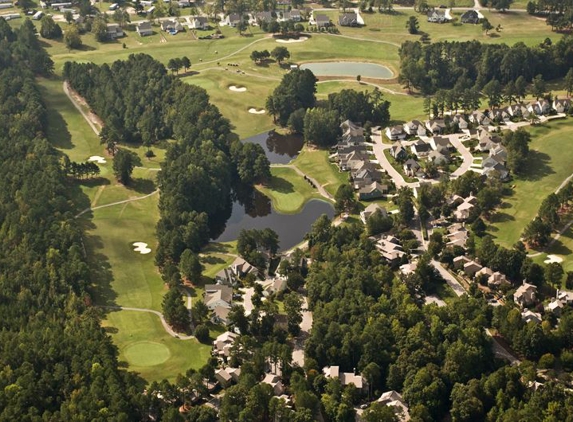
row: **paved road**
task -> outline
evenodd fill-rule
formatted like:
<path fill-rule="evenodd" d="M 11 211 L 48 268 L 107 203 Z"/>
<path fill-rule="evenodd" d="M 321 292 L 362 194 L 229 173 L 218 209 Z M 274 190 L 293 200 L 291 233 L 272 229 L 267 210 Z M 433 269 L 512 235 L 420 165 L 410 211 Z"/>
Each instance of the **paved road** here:
<path fill-rule="evenodd" d="M 412 188 L 419 187 L 419 182 L 406 182 L 403 177 L 390 163 L 383 151 L 390 149 L 393 145 L 382 143 L 382 134 L 380 133 L 378 134 L 372 134 L 373 146 L 373 151 L 375 156 L 383 170 L 391 177 L 395 184 L 397 189 L 403 187 L 407 187 Z"/>
<path fill-rule="evenodd" d="M 67 81 L 64 81 L 63 86 L 63 90 L 76 109 L 79 111 L 98 137 L 100 132 L 95 123 L 93 119 L 86 113 L 84 111 L 80 105 L 76 100 L 72 94 L 71 94 L 69 85 Z"/>
<path fill-rule="evenodd" d="M 456 178 L 466 173 L 470 168 L 473 162 L 473 156 L 468 148 L 461 142 L 460 137 L 465 135 L 454 134 L 456 135 L 449 135 L 447 136 L 454 147 L 459 151 L 462 156 L 463 161 L 459 168 L 454 171 L 451 175 L 452 178 Z"/>
<path fill-rule="evenodd" d="M 432 265 L 437 269 L 441 276 L 445 279 L 447 284 L 454 290 L 455 294 L 459 297 L 467 293 L 466 292 L 462 285 L 458 281 L 458 280 L 443 267 L 441 263 L 435 260 L 432 260 Z"/>
<path fill-rule="evenodd" d="M 312 327 L 313 319 L 312 312 L 308 308 L 308 302 L 307 298 L 303 296 L 302 311 L 302 320 L 300 324 L 301 331 L 299 335 L 295 341 L 293 352 L 293 362 L 297 364 L 301 367 L 305 366 L 304 365 L 304 344 L 309 335 L 310 331 Z"/>
<path fill-rule="evenodd" d="M 490 330 L 486 328 L 485 330 L 488 336 L 492 337 L 492 347 L 495 356 L 505 359 L 509 361 L 511 365 L 519 365 L 521 362 L 517 357 L 512 354 L 503 346 L 501 344 L 497 339 L 497 338 L 493 336 Z"/>

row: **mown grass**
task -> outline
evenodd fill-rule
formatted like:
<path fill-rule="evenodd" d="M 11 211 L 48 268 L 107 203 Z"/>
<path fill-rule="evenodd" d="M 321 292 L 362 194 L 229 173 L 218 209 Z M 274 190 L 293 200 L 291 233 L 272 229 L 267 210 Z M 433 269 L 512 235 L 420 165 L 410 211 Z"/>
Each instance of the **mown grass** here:
<path fill-rule="evenodd" d="M 328 158 L 328 151 L 304 147 L 299 156 L 291 163 L 302 171 L 316 179 L 330 194 L 334 196 L 337 190 L 340 185 L 348 182 L 348 173 L 338 171 L 337 166 L 331 163 Z"/>
<path fill-rule="evenodd" d="M 322 198 L 315 188 L 311 187 L 310 184 L 293 169 L 284 167 L 271 167 L 272 178 L 267 185 L 258 187 L 259 190 L 270 198 L 274 209 L 280 213 L 291 214 L 299 212 L 304 206 L 308 200 L 315 198 Z"/>
<path fill-rule="evenodd" d="M 552 122 L 544 125 L 531 128 L 532 140 L 530 147 L 530 156 L 526 174 L 511 182 L 515 185 L 513 195 L 505 199 L 500 209 L 492 218 L 492 223 L 489 227 L 489 233 L 503 246 L 510 247 L 519 239 L 524 228 L 535 216 L 543 199 L 552 192 L 556 190 L 563 180 L 573 173 L 573 148 L 573 120 L 568 119 Z"/>

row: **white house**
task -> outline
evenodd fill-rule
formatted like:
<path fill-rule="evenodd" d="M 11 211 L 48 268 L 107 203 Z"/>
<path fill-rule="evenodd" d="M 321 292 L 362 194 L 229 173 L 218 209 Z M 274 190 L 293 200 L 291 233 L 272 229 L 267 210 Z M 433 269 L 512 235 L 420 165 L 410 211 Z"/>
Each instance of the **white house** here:
<path fill-rule="evenodd" d="M 533 285 L 526 282 L 522 282 L 524 283 L 518 288 L 514 294 L 514 302 L 518 304 L 521 308 L 532 305 L 536 300 L 537 286 Z"/>
<path fill-rule="evenodd" d="M 138 22 L 136 25 L 136 32 L 141 36 L 148 36 L 153 34 L 153 30 L 151 24 L 151 22 L 147 21 L 141 21 L 143 22 Z"/>
<path fill-rule="evenodd" d="M 385 135 L 386 133 L 387 138 L 393 141 L 397 140 L 401 140 L 405 139 L 407 135 L 403 128 L 403 126 L 397 125 L 398 126 L 393 126 L 386 128 Z"/>

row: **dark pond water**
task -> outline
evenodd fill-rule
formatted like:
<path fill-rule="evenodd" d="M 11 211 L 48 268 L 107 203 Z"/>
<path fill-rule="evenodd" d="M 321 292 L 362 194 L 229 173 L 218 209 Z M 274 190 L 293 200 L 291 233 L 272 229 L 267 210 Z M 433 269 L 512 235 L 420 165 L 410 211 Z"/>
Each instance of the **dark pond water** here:
<path fill-rule="evenodd" d="M 280 135 L 273 131 L 270 131 L 243 140 L 243 142 L 250 142 L 258 144 L 262 146 L 271 164 L 286 164 L 296 157 L 302 148 L 303 144 L 303 139 L 301 136 L 285 135 Z"/>
<path fill-rule="evenodd" d="M 310 200 L 299 214 L 280 214 L 272 208 L 269 198 L 254 190 L 240 198 L 236 198 L 232 205 L 231 215 L 226 221 L 215 241 L 223 242 L 236 240 L 241 229 L 258 229 L 271 228 L 279 235 L 279 250 L 288 250 L 302 241 L 306 233 L 310 230 L 311 226 L 322 214 L 326 214 L 330 219 L 334 217 L 334 209 L 332 205 L 326 202 L 318 200 Z"/>

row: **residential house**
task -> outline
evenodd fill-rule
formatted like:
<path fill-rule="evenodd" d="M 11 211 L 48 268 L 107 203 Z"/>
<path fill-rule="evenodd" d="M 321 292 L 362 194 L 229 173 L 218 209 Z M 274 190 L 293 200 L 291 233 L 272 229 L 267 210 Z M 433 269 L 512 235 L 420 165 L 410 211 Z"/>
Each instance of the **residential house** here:
<path fill-rule="evenodd" d="M 122 29 L 119 24 L 115 23 L 108 23 L 107 26 L 107 35 L 109 39 L 113 40 L 124 36 L 123 30 Z"/>
<path fill-rule="evenodd" d="M 446 10 L 434 9 L 430 10 L 427 14 L 427 21 L 433 23 L 445 23 L 450 21 L 451 19 L 447 16 L 446 15 Z"/>
<path fill-rule="evenodd" d="M 263 22 L 270 23 L 273 19 L 272 13 L 269 11 L 262 11 L 264 12 L 259 12 L 255 14 L 255 21 L 259 24 Z"/>
<path fill-rule="evenodd" d="M 323 14 L 315 14 L 314 17 L 314 21 L 315 25 L 319 28 L 325 28 L 330 26 L 331 24 L 330 20 L 328 16 Z"/>
<path fill-rule="evenodd" d="M 231 308 L 233 291 L 231 287 L 225 285 L 217 284 L 210 284 L 205 286 L 205 294 L 204 301 L 208 308 L 212 310 L 219 306 L 227 308 Z"/>
<path fill-rule="evenodd" d="M 571 99 L 569 98 L 561 99 L 555 98 L 555 99 L 552 104 L 552 108 L 558 113 L 563 113 L 568 112 L 571 106 Z"/>
<path fill-rule="evenodd" d="M 458 270 L 463 269 L 463 268 L 465 264 L 470 262 L 471 260 L 467 257 L 463 255 L 459 256 L 458 256 L 453 259 L 453 266 L 455 270 Z"/>
<path fill-rule="evenodd" d="M 287 11 L 283 13 L 283 20 L 288 21 L 299 22 L 303 19 L 302 18 L 300 10 L 296 9 L 292 9 L 291 11 Z"/>
<path fill-rule="evenodd" d="M 227 387 L 231 384 L 232 380 L 232 376 L 224 369 L 217 369 L 215 372 L 215 378 L 223 388 Z"/>
<path fill-rule="evenodd" d="M 432 149 L 434 150 L 438 150 L 441 148 L 452 149 L 453 147 L 448 137 L 445 137 L 435 136 L 430 138 L 429 143 Z"/>
<path fill-rule="evenodd" d="M 353 137 L 359 137 L 363 138 L 364 134 L 364 130 L 363 127 L 349 120 L 346 120 L 340 124 L 340 127 L 342 131 L 343 135 L 349 135 Z"/>
<path fill-rule="evenodd" d="M 280 377 L 278 375 L 270 373 L 267 373 L 264 378 L 261 382 L 269 385 L 272 387 L 274 395 L 279 396 L 283 394 L 285 390 L 282 382 Z"/>
<path fill-rule="evenodd" d="M 397 140 L 401 140 L 405 139 L 407 135 L 402 125 L 396 125 L 398 126 L 393 126 L 386 128 L 385 135 L 386 133 L 387 138 L 393 141 Z"/>
<path fill-rule="evenodd" d="M 360 168 L 364 162 L 369 162 L 369 157 L 365 149 L 361 148 L 363 149 L 358 149 L 346 154 L 339 155 L 339 159 L 338 164 L 341 171 L 347 171 Z"/>
<path fill-rule="evenodd" d="M 499 136 L 493 134 L 486 130 L 482 128 L 483 129 L 478 129 L 477 133 L 478 141 L 478 146 L 479 151 L 483 152 L 488 151 L 497 146 L 500 141 Z"/>
<path fill-rule="evenodd" d="M 518 304 L 522 308 L 532 305 L 536 300 L 537 287 L 524 281 L 522 285 L 518 288 L 514 294 L 514 302 Z"/>
<path fill-rule="evenodd" d="M 450 157 L 449 153 L 447 149 L 443 149 L 439 151 L 435 150 L 430 152 L 427 157 L 428 161 L 430 161 L 434 163 L 439 166 L 441 166 L 448 165 L 450 161 Z"/>
<path fill-rule="evenodd" d="M 232 13 L 227 15 L 226 15 L 222 22 L 222 23 L 226 25 L 234 28 L 235 27 L 240 23 L 242 19 L 240 14 L 236 13 Z"/>
<path fill-rule="evenodd" d="M 427 133 L 426 130 L 425 124 L 417 120 L 413 120 L 408 122 L 403 125 L 403 128 L 407 135 L 414 136 L 426 136 Z"/>
<path fill-rule="evenodd" d="M 420 171 L 421 167 L 417 161 L 413 159 L 408 159 L 403 165 L 404 173 L 408 176 L 412 177 Z"/>
<path fill-rule="evenodd" d="M 511 116 L 505 109 L 501 108 L 492 108 L 488 113 L 491 120 L 498 122 L 504 122 L 510 120 Z"/>
<path fill-rule="evenodd" d="M 461 15 L 460 19 L 463 24 L 478 24 L 481 20 L 484 17 L 478 11 L 474 10 L 468 10 Z"/>
<path fill-rule="evenodd" d="M 370 163 L 365 163 L 362 168 L 352 173 L 351 177 L 353 186 L 355 190 L 357 190 L 370 185 L 375 182 L 381 182 L 382 176 L 380 172 Z"/>
<path fill-rule="evenodd" d="M 376 203 L 371 203 L 373 204 L 368 205 L 364 210 L 360 212 L 360 218 L 363 223 L 366 224 L 369 217 L 378 211 L 384 216 L 387 216 L 387 210 L 383 207 Z"/>
<path fill-rule="evenodd" d="M 230 266 L 218 272 L 215 276 L 215 280 L 217 284 L 221 284 L 225 285 L 232 286 L 236 285 L 240 280 L 250 273 L 252 273 L 256 276 L 260 275 L 259 274 L 258 270 L 242 258 L 237 257 Z"/>
<path fill-rule="evenodd" d="M 385 258 L 390 264 L 394 264 L 398 262 L 405 254 L 403 249 L 399 242 L 395 237 L 391 236 L 384 236 L 376 242 L 376 247 L 383 258 Z"/>
<path fill-rule="evenodd" d="M 153 31 L 152 27 L 151 22 L 147 21 L 141 21 L 143 22 L 138 22 L 136 25 L 136 32 L 141 36 L 149 36 L 153 34 Z"/>
<path fill-rule="evenodd" d="M 398 142 L 398 143 L 394 144 L 390 149 L 390 155 L 397 160 L 402 160 L 406 158 L 408 154 L 406 149 L 402 146 L 402 144 Z"/>
<path fill-rule="evenodd" d="M 344 13 L 339 16 L 339 24 L 340 26 L 351 27 L 355 27 L 359 26 L 357 13 L 353 12 L 348 12 L 350 13 Z"/>
<path fill-rule="evenodd" d="M 227 367 L 226 370 L 228 374 L 230 374 L 234 382 L 238 382 L 240 377 L 241 372 L 241 368 L 239 368 Z"/>
<path fill-rule="evenodd" d="M 527 109 L 527 107 L 522 104 L 517 103 L 519 104 L 514 104 L 510 105 L 505 108 L 506 112 L 512 117 L 517 118 L 526 118 L 529 116 L 529 112 Z"/>
<path fill-rule="evenodd" d="M 340 372 L 339 366 L 329 366 L 323 368 L 323 373 L 326 378 L 339 378 L 342 386 L 344 387 L 350 384 L 354 384 L 357 389 L 363 390 L 367 387 L 367 383 L 362 376 L 354 373 L 348 373 Z"/>
<path fill-rule="evenodd" d="M 468 237 L 468 231 L 462 224 L 456 223 L 448 226 L 448 233 L 445 235 L 448 241 L 445 245 L 450 247 L 457 246 L 465 248 Z"/>
<path fill-rule="evenodd" d="M 475 273 L 475 277 L 477 281 L 478 280 L 483 277 L 487 280 L 493 274 L 493 270 L 487 267 L 482 267 L 480 270 Z"/>
<path fill-rule="evenodd" d="M 546 312 L 550 312 L 557 316 L 558 317 L 560 317 L 563 310 L 565 306 L 564 302 L 558 299 L 554 299 L 554 300 L 549 303 L 549 304 L 545 306 L 545 310 Z"/>
<path fill-rule="evenodd" d="M 161 21 L 161 29 L 164 31 L 168 32 L 175 31 L 179 32 L 184 30 L 183 25 L 176 19 L 166 19 Z"/>
<path fill-rule="evenodd" d="M 359 200 L 369 200 L 381 198 L 389 191 L 389 184 L 383 184 L 376 182 L 374 182 L 369 185 L 367 185 L 360 189 L 358 193 Z"/>
<path fill-rule="evenodd" d="M 409 262 L 400 266 L 399 269 L 400 273 L 404 275 L 408 275 L 413 273 L 417 270 L 418 262 L 419 261 L 415 260 L 410 262 Z"/>
<path fill-rule="evenodd" d="M 228 357 L 230 354 L 230 350 L 233 344 L 238 337 L 238 334 L 232 333 L 234 332 L 227 331 L 218 336 L 213 342 L 214 349 L 214 353 L 220 356 L 224 356 Z"/>
<path fill-rule="evenodd" d="M 499 163 L 492 163 L 491 157 L 486 158 L 488 159 L 482 161 L 482 165 L 483 169 L 482 174 L 489 178 L 494 177 L 500 178 L 498 180 L 504 181 L 508 180 L 510 175 L 508 170 L 503 164 Z"/>
<path fill-rule="evenodd" d="M 478 271 L 482 269 L 482 266 L 474 261 L 470 261 L 466 263 L 465 263 L 463 267 L 463 270 L 465 274 L 469 277 L 473 277 Z"/>
<path fill-rule="evenodd" d="M 421 140 L 419 140 L 414 143 L 410 147 L 413 154 L 414 154 L 419 158 L 427 157 L 431 151 L 432 149 L 431 145 Z"/>
<path fill-rule="evenodd" d="M 188 23 L 189 21 L 189 29 L 205 30 L 209 28 L 209 25 L 207 17 L 201 16 L 194 16 L 189 18 Z"/>
<path fill-rule="evenodd" d="M 285 290 L 287 286 L 287 277 L 283 276 L 277 276 L 273 278 L 270 278 L 261 283 L 268 294 L 276 294 L 281 292 Z"/>
<path fill-rule="evenodd" d="M 538 115 L 542 115 L 546 114 L 550 111 L 551 107 L 551 105 L 548 100 L 543 99 L 541 100 L 535 101 L 527 105 L 527 108 L 530 113 Z"/>
<path fill-rule="evenodd" d="M 393 408 L 400 422 L 407 422 L 410 418 L 409 413 L 409 409 L 401 394 L 393 390 L 385 392 L 381 395 L 377 402 L 386 406 Z"/>
<path fill-rule="evenodd" d="M 444 120 L 429 120 L 425 122 L 426 128 L 426 129 L 435 135 L 440 134 L 442 134 L 446 128 L 446 126 Z"/>
<path fill-rule="evenodd" d="M 468 128 L 469 124 L 469 123 L 466 117 L 460 114 L 455 114 L 451 119 L 451 123 L 455 125 L 457 125 L 458 129 L 463 131 L 464 130 Z"/>
<path fill-rule="evenodd" d="M 469 115 L 469 121 L 474 124 L 487 126 L 487 125 L 491 124 L 491 121 L 487 115 L 482 112 L 478 110 L 476 111 L 475 111 Z"/>
<path fill-rule="evenodd" d="M 509 284 L 509 282 L 504 274 L 503 274 L 498 271 L 490 275 L 487 282 L 489 287 L 492 288 L 497 288 L 505 284 Z"/>
<path fill-rule="evenodd" d="M 178 0 L 177 3 L 181 9 L 182 8 L 191 7 L 191 1 L 189 0 Z"/>
<path fill-rule="evenodd" d="M 569 291 L 560 290 L 558 289 L 556 294 L 556 298 L 562 301 L 566 304 L 569 305 L 573 305 L 573 292 Z"/>
<path fill-rule="evenodd" d="M 464 221 L 468 219 L 474 207 L 476 202 L 475 197 L 471 196 L 463 200 L 462 204 L 459 204 L 453 214 L 457 221 Z"/>
<path fill-rule="evenodd" d="M 225 306 L 216 306 L 212 311 L 211 317 L 210 319 L 212 323 L 217 324 L 222 324 L 226 325 L 230 322 L 229 321 L 228 317 L 231 309 Z"/>
<path fill-rule="evenodd" d="M 527 309 L 521 313 L 521 319 L 527 323 L 533 322 L 536 323 L 541 323 L 542 319 L 541 314 L 532 311 L 528 309 Z"/>

